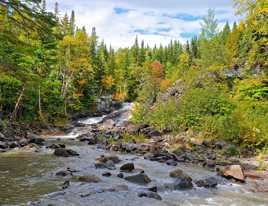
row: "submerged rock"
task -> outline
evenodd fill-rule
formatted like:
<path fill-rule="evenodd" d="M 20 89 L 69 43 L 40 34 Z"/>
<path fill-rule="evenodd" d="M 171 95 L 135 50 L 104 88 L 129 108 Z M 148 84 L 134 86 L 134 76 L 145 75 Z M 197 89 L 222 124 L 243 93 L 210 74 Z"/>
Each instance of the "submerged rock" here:
<path fill-rule="evenodd" d="M 184 190 L 191 189 L 193 188 L 192 179 L 190 178 L 177 178 L 173 184 L 174 185 L 174 189 L 177 190 Z"/>
<path fill-rule="evenodd" d="M 134 170 L 135 168 L 134 164 L 132 163 L 127 163 L 123 165 L 120 167 L 120 169 L 121 171 L 126 172 L 130 172 Z"/>
<path fill-rule="evenodd" d="M 64 157 L 79 156 L 79 155 L 76 151 L 69 149 L 61 148 L 57 148 L 56 150 L 55 148 L 54 154 L 55 156 Z"/>
<path fill-rule="evenodd" d="M 214 177 L 208 177 L 208 178 L 196 181 L 195 184 L 199 187 L 212 188 L 216 188 L 218 184 L 218 182 L 216 178 Z"/>
<path fill-rule="evenodd" d="M 143 173 L 138 173 L 140 174 L 132 175 L 128 176 L 124 178 L 124 179 L 128 181 L 136 184 L 145 185 L 151 182 L 151 180 L 147 175 Z"/>
<path fill-rule="evenodd" d="M 138 197 L 143 197 L 150 198 L 158 200 L 162 200 L 162 198 L 158 193 L 150 191 L 142 191 L 138 192 Z"/>
<path fill-rule="evenodd" d="M 97 183 L 101 181 L 102 180 L 98 177 L 94 175 L 91 175 L 87 176 L 82 176 L 78 177 L 78 181 L 90 183 Z"/>

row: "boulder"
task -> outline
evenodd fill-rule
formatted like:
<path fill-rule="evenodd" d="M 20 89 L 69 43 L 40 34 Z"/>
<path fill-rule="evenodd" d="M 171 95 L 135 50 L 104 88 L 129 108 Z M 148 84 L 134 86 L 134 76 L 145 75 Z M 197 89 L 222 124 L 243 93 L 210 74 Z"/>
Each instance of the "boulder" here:
<path fill-rule="evenodd" d="M 243 182 L 245 181 L 245 177 L 243 168 L 239 165 L 230 165 L 232 166 L 228 166 L 224 168 L 220 168 L 219 170 L 219 174 L 224 177 L 227 178 L 232 178 L 239 181 Z"/>
<path fill-rule="evenodd" d="M 173 187 L 173 189 L 177 190 L 192 189 L 193 185 L 192 182 L 192 178 L 188 175 L 184 173 L 181 169 L 178 169 L 171 171 L 169 175 L 171 176 L 169 177 L 176 178 L 175 182 L 173 184 L 174 189 Z"/>
<path fill-rule="evenodd" d="M 69 149 L 61 148 L 57 148 L 56 150 L 55 148 L 54 154 L 55 156 L 64 157 L 79 156 L 79 155 L 76 151 Z"/>
<path fill-rule="evenodd" d="M 88 176 L 82 176 L 78 177 L 78 181 L 82 182 L 93 183 L 97 183 L 101 181 L 102 180 L 98 177 L 94 175 L 90 175 Z"/>
<path fill-rule="evenodd" d="M 135 168 L 134 164 L 132 163 L 125 163 L 127 164 L 123 164 L 120 168 L 121 171 L 126 172 L 130 172 L 134 170 Z"/>
<path fill-rule="evenodd" d="M 214 177 L 207 177 L 209 178 L 199 180 L 194 183 L 199 187 L 212 188 L 216 188 L 218 184 L 218 182 L 216 178 Z"/>
<path fill-rule="evenodd" d="M 32 134 L 30 136 L 29 144 L 30 143 L 42 146 L 44 145 L 45 140 L 36 135 Z"/>
<path fill-rule="evenodd" d="M 136 184 L 145 185 L 151 182 L 151 180 L 147 175 L 143 173 L 141 173 L 137 174 L 128 176 L 127 175 L 124 179 L 128 181 Z"/>
<path fill-rule="evenodd" d="M 150 198 L 158 200 L 162 200 L 161 196 L 157 193 L 156 192 L 146 191 L 141 191 L 139 192 L 138 193 L 138 197 L 142 197 L 141 198 L 143 197 Z"/>

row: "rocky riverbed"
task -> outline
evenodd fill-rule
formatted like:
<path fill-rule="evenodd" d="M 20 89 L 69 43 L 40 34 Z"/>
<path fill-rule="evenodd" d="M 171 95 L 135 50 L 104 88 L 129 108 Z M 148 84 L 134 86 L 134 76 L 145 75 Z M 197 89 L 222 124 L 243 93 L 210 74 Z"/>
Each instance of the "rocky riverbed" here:
<path fill-rule="evenodd" d="M 256 172 L 256 166 L 251 161 L 243 162 L 223 154 L 229 146 L 226 142 L 192 141 L 178 150 L 170 151 L 169 147 L 172 141 L 169 133 L 161 133 L 146 125 L 136 125 L 129 122 L 131 104 L 125 104 L 122 108 L 110 114 L 95 118 L 81 119 L 66 127 L 64 135 L 48 135 L 40 137 L 36 136 L 29 139 L 28 144 L 17 149 L 1 154 L 0 159 L 1 184 L 0 195 L 0 205 L 53 205 L 57 206 L 64 205 L 101 205 L 105 206 L 132 205 L 223 205 L 268 205 L 268 182 L 266 172 Z M 143 137 L 142 141 L 131 139 L 132 135 L 138 135 Z"/>

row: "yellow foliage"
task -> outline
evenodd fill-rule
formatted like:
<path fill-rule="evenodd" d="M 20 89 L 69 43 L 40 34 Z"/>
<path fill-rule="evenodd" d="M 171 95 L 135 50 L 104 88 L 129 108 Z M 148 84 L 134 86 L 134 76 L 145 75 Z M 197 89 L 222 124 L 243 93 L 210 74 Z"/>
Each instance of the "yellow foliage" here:
<path fill-rule="evenodd" d="M 83 97 L 85 95 L 79 92 L 76 93 L 74 93 L 73 96 L 75 98 Z"/>
<path fill-rule="evenodd" d="M 111 87 L 112 87 L 114 83 L 114 79 L 113 79 L 112 75 L 108 75 L 104 77 L 101 82 L 102 82 L 102 86 L 106 89 L 111 89 Z"/>
<path fill-rule="evenodd" d="M 160 91 L 163 92 L 167 90 L 172 84 L 173 83 L 169 80 L 162 80 L 160 83 Z"/>
<path fill-rule="evenodd" d="M 79 79 L 78 84 L 81 86 L 83 86 L 88 82 L 84 79 L 80 80 Z"/>
<path fill-rule="evenodd" d="M 118 91 L 113 94 L 113 98 L 116 102 L 117 101 L 121 102 L 125 100 L 127 96 L 126 92 L 120 91 Z"/>

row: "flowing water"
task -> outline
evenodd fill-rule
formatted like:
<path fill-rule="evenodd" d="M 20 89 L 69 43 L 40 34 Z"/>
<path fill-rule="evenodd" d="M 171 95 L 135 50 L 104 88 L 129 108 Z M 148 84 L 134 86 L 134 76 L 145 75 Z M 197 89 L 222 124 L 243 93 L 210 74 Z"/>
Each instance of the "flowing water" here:
<path fill-rule="evenodd" d="M 181 164 L 175 167 L 160 163 L 146 160 L 141 156 L 116 154 L 122 161 L 115 170 L 111 170 L 112 177 L 103 177 L 102 173 L 108 171 L 104 169 L 95 169 L 94 164 L 95 158 L 100 155 L 112 153 L 103 150 L 97 146 L 89 146 L 74 140 L 79 134 L 83 134 L 86 130 L 81 128 L 75 128 L 72 132 L 63 136 L 51 137 L 49 141 L 52 143 L 59 141 L 67 145 L 67 147 L 76 151 L 80 154 L 80 157 L 63 158 L 59 158 L 52 155 L 53 150 L 49 150 L 39 153 L 28 153 L 14 152 L 0 155 L 0 205 L 31 205 L 46 206 L 50 205 L 59 206 L 135 206 L 139 205 L 148 206 L 177 206 L 184 205 L 188 206 L 192 205 L 203 206 L 243 206 L 268 205 L 268 195 L 263 193 L 254 193 L 250 191 L 249 185 L 235 184 L 224 181 L 219 185 L 217 189 L 194 189 L 187 191 L 173 191 L 165 189 L 161 189 L 161 185 L 167 184 L 173 181 L 168 175 L 171 170 L 178 167 L 182 169 L 195 180 L 206 177 L 215 175 L 214 173 L 200 167 Z M 158 193 L 162 197 L 162 201 L 146 198 L 139 198 L 136 193 L 144 187 L 133 184 L 121 179 L 116 176 L 119 172 L 119 166 L 127 162 L 134 162 L 136 168 L 142 169 L 153 181 L 145 187 L 158 185 L 160 189 Z M 95 175 L 101 178 L 101 182 L 97 183 L 85 183 L 77 182 L 74 177 L 55 177 L 55 172 L 69 168 L 79 172 L 73 173 L 77 176 L 86 175 Z M 125 104 L 118 115 L 112 115 L 114 120 L 119 124 L 128 119 L 130 115 L 129 109 L 131 108 L 131 104 Z M 103 121 L 107 116 L 98 117 L 80 120 L 80 123 L 87 124 L 95 124 Z M 128 191 L 106 192 L 102 191 L 119 185 L 128 185 Z M 66 180 L 70 180 L 70 187 L 64 190 L 61 189 L 62 185 Z"/>

